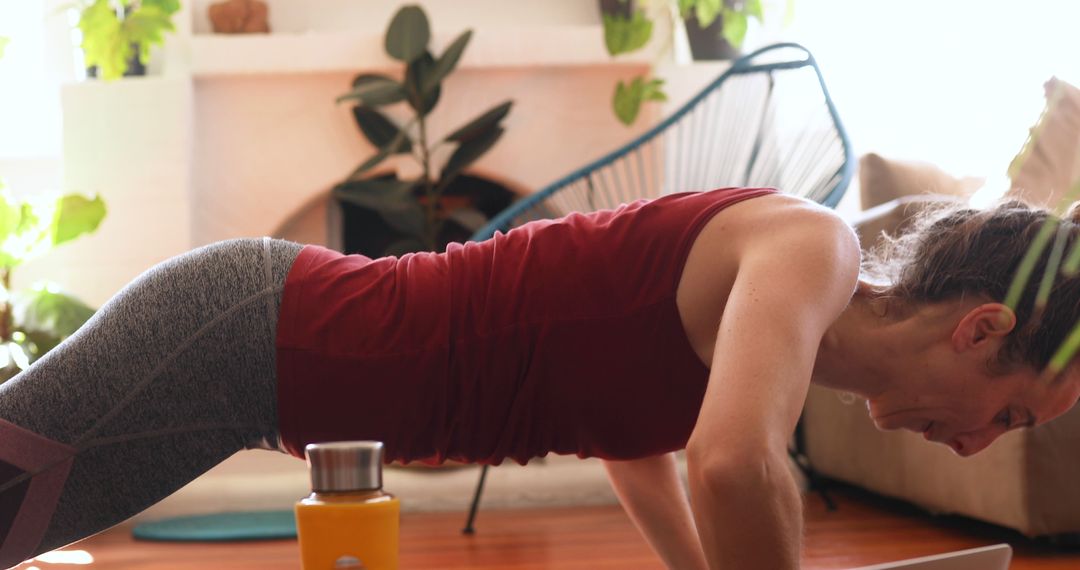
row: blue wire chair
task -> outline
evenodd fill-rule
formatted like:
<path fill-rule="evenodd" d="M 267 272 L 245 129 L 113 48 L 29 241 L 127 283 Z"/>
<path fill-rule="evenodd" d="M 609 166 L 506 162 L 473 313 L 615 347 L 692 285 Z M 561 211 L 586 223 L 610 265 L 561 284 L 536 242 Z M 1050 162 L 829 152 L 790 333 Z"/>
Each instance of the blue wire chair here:
<path fill-rule="evenodd" d="M 851 181 L 855 165 L 851 147 L 813 55 L 800 44 L 782 43 L 762 48 L 734 61 L 731 67 L 665 120 L 632 141 L 510 206 L 470 238 L 478 242 L 533 220 L 557 218 L 572 212 L 587 212 L 612 208 L 642 198 L 654 198 L 669 193 L 734 186 L 771 187 L 835 208 Z M 488 469 L 484 465 L 464 532 L 470 535 Z"/>

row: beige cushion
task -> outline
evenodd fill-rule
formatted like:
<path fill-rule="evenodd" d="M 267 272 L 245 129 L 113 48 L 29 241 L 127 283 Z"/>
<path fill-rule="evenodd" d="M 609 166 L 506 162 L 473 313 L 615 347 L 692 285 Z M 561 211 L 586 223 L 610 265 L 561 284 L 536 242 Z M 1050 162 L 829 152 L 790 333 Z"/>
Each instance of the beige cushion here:
<path fill-rule="evenodd" d="M 1044 86 L 1046 102 L 1042 115 L 1030 132 L 1028 140 L 1008 169 L 1012 184 L 1007 195 L 1048 207 L 1057 207 L 1070 187 L 1080 179 L 1080 89 L 1056 78 L 1051 78 Z"/>
<path fill-rule="evenodd" d="M 964 202 L 960 197 L 936 194 L 924 194 L 902 197 L 860 212 L 856 217 L 848 222 L 854 227 L 864 250 L 868 250 L 878 245 L 884 235 L 895 236 L 905 228 L 906 224 L 918 214 L 930 207 L 943 203 Z"/>
<path fill-rule="evenodd" d="M 871 153 L 861 157 L 859 163 L 859 177 L 862 205 L 863 209 L 868 209 L 905 196 L 924 194 L 942 194 L 967 199 L 984 184 L 985 179 L 976 177 L 956 178 L 933 164 L 916 161 L 903 161 L 887 159 L 877 154 Z"/>

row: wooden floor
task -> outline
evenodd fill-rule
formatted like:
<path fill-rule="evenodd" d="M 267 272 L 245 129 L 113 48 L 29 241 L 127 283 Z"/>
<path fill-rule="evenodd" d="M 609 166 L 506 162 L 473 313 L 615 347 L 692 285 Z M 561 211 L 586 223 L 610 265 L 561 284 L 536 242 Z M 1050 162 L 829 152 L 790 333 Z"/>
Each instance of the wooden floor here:
<path fill-rule="evenodd" d="M 406 514 L 402 520 L 401 569 L 495 569 L 518 570 L 561 569 L 660 569 L 664 568 L 617 506 L 564 509 L 481 512 L 474 537 L 460 534 L 463 514 Z M 1011 570 L 1080 568 L 1080 548 L 1056 547 L 1044 541 L 1030 541 L 1011 531 L 955 517 L 933 517 L 908 506 L 846 487 L 834 487 L 831 493 L 839 508 L 830 513 L 816 494 L 805 497 L 807 519 L 803 568 L 811 570 L 840 569 L 1008 541 L 1017 550 Z M 88 568 L 127 570 L 184 570 L 191 569 L 254 570 L 299 569 L 299 559 L 295 540 L 237 544 L 179 544 L 132 541 L 128 529 L 121 527 L 92 538 L 68 549 L 88 551 L 95 560 Z M 37 568 L 74 570 L 78 566 L 33 562 Z"/>

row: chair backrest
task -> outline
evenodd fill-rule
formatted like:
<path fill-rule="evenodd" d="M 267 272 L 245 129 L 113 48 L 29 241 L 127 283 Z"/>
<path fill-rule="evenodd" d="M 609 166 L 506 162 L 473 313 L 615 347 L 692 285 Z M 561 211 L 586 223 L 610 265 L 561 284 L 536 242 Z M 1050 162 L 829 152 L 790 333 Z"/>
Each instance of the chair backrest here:
<path fill-rule="evenodd" d="M 798 44 L 786 43 L 765 47 L 734 61 L 731 67 L 665 120 L 631 142 L 512 205 L 471 237 L 478 241 L 532 220 L 562 217 L 571 212 L 585 212 L 611 208 L 642 198 L 654 198 L 668 193 L 736 186 L 769 186 L 834 207 L 839 202 L 852 177 L 855 164 L 849 142 L 816 62 L 808 50 Z"/>

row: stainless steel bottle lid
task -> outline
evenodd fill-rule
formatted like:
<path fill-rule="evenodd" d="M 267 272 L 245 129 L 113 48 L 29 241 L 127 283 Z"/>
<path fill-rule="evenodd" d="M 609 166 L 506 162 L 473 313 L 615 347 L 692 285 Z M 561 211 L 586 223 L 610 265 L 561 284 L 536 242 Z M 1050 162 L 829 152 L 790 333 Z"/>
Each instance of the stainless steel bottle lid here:
<path fill-rule="evenodd" d="M 311 487 L 314 492 L 340 492 L 382 489 L 382 471 L 383 443 L 378 441 L 352 441 L 344 442 L 310 444 L 305 447 L 308 466 L 310 471 Z"/>

